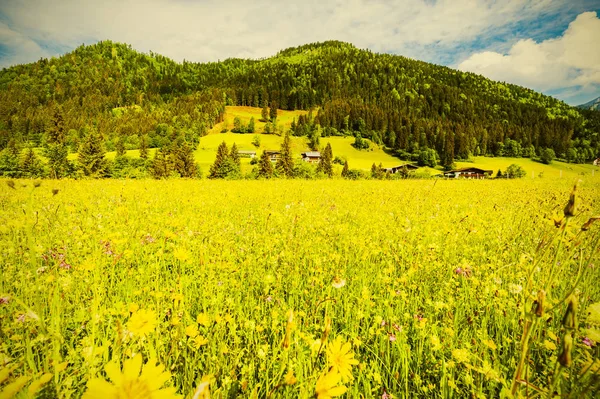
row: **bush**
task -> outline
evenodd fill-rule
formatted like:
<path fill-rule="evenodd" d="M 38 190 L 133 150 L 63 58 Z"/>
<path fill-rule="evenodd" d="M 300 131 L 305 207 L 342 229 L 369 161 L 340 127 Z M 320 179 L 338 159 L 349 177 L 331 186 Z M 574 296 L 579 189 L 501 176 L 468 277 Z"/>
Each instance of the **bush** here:
<path fill-rule="evenodd" d="M 520 166 L 516 164 L 511 164 L 511 165 L 507 167 L 505 173 L 508 178 L 521 178 L 525 176 L 526 175 L 526 171 Z"/>
<path fill-rule="evenodd" d="M 549 148 L 546 148 L 541 151 L 540 156 L 540 161 L 545 164 L 551 164 L 552 162 L 555 158 L 555 153 L 553 149 Z"/>

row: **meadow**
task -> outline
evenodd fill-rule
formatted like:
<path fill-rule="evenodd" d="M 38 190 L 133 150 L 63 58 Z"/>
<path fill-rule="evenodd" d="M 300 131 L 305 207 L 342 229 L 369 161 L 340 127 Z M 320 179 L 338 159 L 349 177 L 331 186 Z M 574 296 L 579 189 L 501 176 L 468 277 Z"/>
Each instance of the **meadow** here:
<path fill-rule="evenodd" d="M 227 181 L 185 180 L 88 180 L 2 181 L 0 187 L 0 249 L 2 256 L 0 289 L 0 397 L 123 398 L 238 398 L 434 398 L 545 397 L 594 398 L 600 391 L 600 255 L 600 222 L 600 177 L 587 175 L 572 195 L 574 179 L 472 180 L 370 181 L 319 180 Z"/>

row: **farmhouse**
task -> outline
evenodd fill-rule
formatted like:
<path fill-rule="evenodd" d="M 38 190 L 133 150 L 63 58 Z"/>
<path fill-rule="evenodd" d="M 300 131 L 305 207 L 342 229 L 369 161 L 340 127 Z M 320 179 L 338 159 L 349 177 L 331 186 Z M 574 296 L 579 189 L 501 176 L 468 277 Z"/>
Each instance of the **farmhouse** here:
<path fill-rule="evenodd" d="M 302 156 L 302 160 L 306 162 L 313 163 L 318 163 L 320 160 L 320 156 L 321 158 L 320 152 L 316 151 L 308 151 L 310 152 L 305 152 L 301 154 Z"/>
<path fill-rule="evenodd" d="M 242 158 L 255 158 L 256 156 L 256 151 L 252 151 L 240 150 L 239 152 L 238 150 L 238 155 Z"/>
<path fill-rule="evenodd" d="M 272 150 L 265 150 L 264 152 L 267 154 L 272 162 L 276 162 L 280 157 L 281 153 L 280 151 Z"/>
<path fill-rule="evenodd" d="M 489 177 L 493 174 L 493 170 L 484 170 L 479 168 L 472 167 L 466 168 L 444 172 L 444 177 L 449 178 L 460 178 L 481 179 Z"/>
<path fill-rule="evenodd" d="M 415 165 L 409 164 L 403 164 L 405 165 L 401 165 L 389 168 L 385 168 L 385 172 L 388 173 L 394 174 L 399 172 L 405 169 L 410 172 L 411 171 L 417 170 L 419 167 Z"/>

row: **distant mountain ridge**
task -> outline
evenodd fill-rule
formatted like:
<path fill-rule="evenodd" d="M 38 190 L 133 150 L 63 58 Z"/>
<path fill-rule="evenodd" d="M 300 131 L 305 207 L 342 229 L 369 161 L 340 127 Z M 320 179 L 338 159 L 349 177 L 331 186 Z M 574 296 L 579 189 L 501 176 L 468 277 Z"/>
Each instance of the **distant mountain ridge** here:
<path fill-rule="evenodd" d="M 595 110 L 600 110 L 600 97 L 597 98 L 592 100 L 584 104 L 578 105 L 577 108 Z"/>
<path fill-rule="evenodd" d="M 312 135 L 316 128 L 321 136 L 358 135 L 384 145 L 404 159 L 430 149 L 434 150 L 442 164 L 451 165 L 454 160 L 479 155 L 532 157 L 549 147 L 559 156 L 575 162 L 585 162 L 600 155 L 600 120 L 596 112 L 578 109 L 554 98 L 516 85 L 493 81 L 482 76 L 395 55 L 374 53 L 340 41 L 314 43 L 283 50 L 273 57 L 257 60 L 231 59 L 210 63 L 176 62 L 156 53 L 145 54 L 136 51 L 126 44 L 105 41 L 81 47 L 63 56 L 0 70 L 0 149 L 6 148 L 10 141 L 42 147 L 51 135 L 67 142 L 73 152 L 91 131 L 99 131 L 109 151 L 124 144 L 127 149 L 135 149 L 145 136 L 151 147 L 162 147 L 177 139 L 196 144 L 212 125 L 223 118 L 225 105 L 262 107 L 269 106 L 289 110 L 315 110 L 314 124 L 294 131 L 296 135 Z"/>

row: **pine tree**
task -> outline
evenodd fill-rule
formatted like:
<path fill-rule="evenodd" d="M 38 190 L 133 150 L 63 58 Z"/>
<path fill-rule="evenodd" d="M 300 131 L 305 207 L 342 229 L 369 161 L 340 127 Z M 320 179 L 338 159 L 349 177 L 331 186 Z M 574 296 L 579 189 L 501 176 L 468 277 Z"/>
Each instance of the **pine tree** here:
<path fill-rule="evenodd" d="M 139 154 L 140 158 L 144 159 L 148 159 L 148 144 L 147 137 L 146 135 L 142 135 L 140 136 L 139 145 Z"/>
<path fill-rule="evenodd" d="M 117 158 L 118 157 L 123 156 L 126 154 L 126 150 L 124 140 L 124 138 L 122 137 L 117 138 L 115 145 L 116 153 Z"/>
<path fill-rule="evenodd" d="M 44 176 L 44 167 L 42 162 L 39 158 L 35 153 L 32 148 L 28 148 L 23 157 L 20 163 L 19 167 L 21 171 L 21 176 L 28 178 L 36 178 Z"/>
<path fill-rule="evenodd" d="M 219 146 L 217 150 L 216 158 L 214 162 L 211 166 L 209 170 L 209 178 L 211 179 L 222 178 L 227 177 L 224 170 L 225 164 L 229 157 L 227 145 L 224 140 Z"/>
<path fill-rule="evenodd" d="M 270 158 L 266 152 L 267 151 L 263 151 L 260 158 L 259 165 L 258 173 L 258 177 L 269 178 L 273 177 L 273 167 Z"/>
<path fill-rule="evenodd" d="M 261 144 L 261 140 L 259 135 L 254 135 L 252 142 L 253 145 L 257 148 L 259 148 Z"/>
<path fill-rule="evenodd" d="M 68 160 L 68 147 L 66 143 L 66 136 L 64 122 L 61 110 L 56 110 L 54 116 L 50 130 L 48 131 L 45 143 L 44 154 L 48 160 L 49 176 L 51 178 L 58 179 L 64 177 L 72 168 L 70 163 Z"/>
<path fill-rule="evenodd" d="M 155 154 L 150 166 L 150 171 L 153 177 L 157 179 L 163 179 L 168 178 L 171 174 L 172 170 L 172 166 L 167 149 L 161 147 Z"/>
<path fill-rule="evenodd" d="M 197 176 L 198 168 L 197 164 L 195 163 L 193 150 L 186 142 L 182 140 L 178 140 L 176 145 L 172 151 L 171 156 L 172 161 L 174 170 L 178 172 L 181 177 L 188 178 L 192 178 Z"/>
<path fill-rule="evenodd" d="M 261 117 L 264 122 L 268 122 L 270 121 L 269 116 L 269 110 L 266 104 L 266 102 L 261 112 Z"/>
<path fill-rule="evenodd" d="M 15 139 L 10 139 L 7 147 L 0 152 L 0 175 L 8 177 L 16 178 L 20 176 L 21 172 L 19 166 L 19 158 L 20 150 L 16 143 Z"/>
<path fill-rule="evenodd" d="M 292 156 L 291 151 L 291 140 L 288 132 L 284 137 L 284 139 L 281 146 L 279 159 L 277 160 L 276 167 L 279 173 L 284 176 L 289 177 L 293 177 L 293 169 L 294 165 Z"/>
<path fill-rule="evenodd" d="M 255 131 L 255 122 L 254 117 L 251 117 L 249 121 L 249 123 L 247 127 L 247 133 L 254 133 Z"/>
<path fill-rule="evenodd" d="M 241 162 L 237 146 L 235 143 L 232 146 L 229 157 L 237 168 L 240 173 L 241 171 Z"/>
<path fill-rule="evenodd" d="M 325 149 L 321 155 L 321 159 L 320 160 L 317 169 L 318 172 L 321 172 L 330 177 L 334 176 L 333 175 L 332 159 L 333 157 L 332 149 L 330 143 L 328 143 Z"/>
<path fill-rule="evenodd" d="M 275 121 L 277 117 L 277 104 L 273 101 L 270 106 L 269 114 L 271 121 Z"/>
<path fill-rule="evenodd" d="M 102 136 L 95 130 L 90 131 L 80 148 L 78 158 L 80 165 L 85 176 L 95 176 L 102 175 L 105 171 L 107 166 L 107 162 L 105 158 L 105 151 Z"/>
<path fill-rule="evenodd" d="M 341 175 L 343 178 L 347 178 L 348 177 L 349 165 L 347 160 L 346 160 L 343 167 L 341 174 Z"/>

